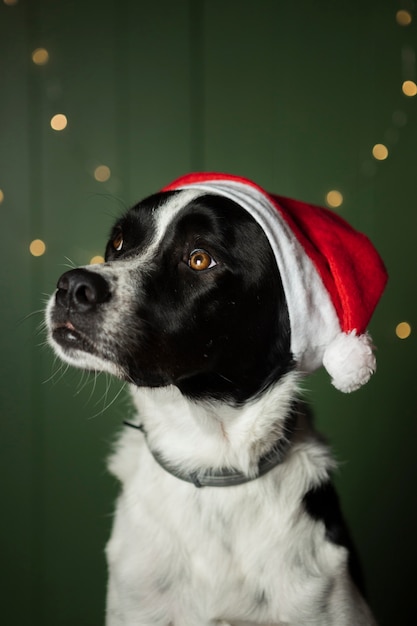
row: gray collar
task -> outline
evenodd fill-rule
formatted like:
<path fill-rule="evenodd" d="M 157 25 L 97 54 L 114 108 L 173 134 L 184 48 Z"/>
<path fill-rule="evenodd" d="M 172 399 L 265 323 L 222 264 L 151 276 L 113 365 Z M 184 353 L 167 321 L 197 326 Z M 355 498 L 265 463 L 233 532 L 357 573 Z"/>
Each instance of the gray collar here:
<path fill-rule="evenodd" d="M 249 477 L 241 471 L 224 468 L 192 472 L 183 472 L 177 467 L 165 461 L 161 454 L 149 448 L 154 458 L 163 469 L 172 475 L 182 480 L 193 484 L 199 488 L 207 486 L 214 487 L 221 487 L 234 486 L 250 482 L 264 475 L 281 463 L 282 463 L 291 444 L 293 434 L 297 417 L 297 412 L 294 406 L 285 422 L 283 431 L 285 435 L 278 439 L 269 451 L 265 455 L 261 457 L 258 463 L 258 471 L 255 476 Z M 146 432 L 142 424 L 137 425 L 128 421 L 123 421 L 125 425 L 141 431 L 146 436 Z"/>

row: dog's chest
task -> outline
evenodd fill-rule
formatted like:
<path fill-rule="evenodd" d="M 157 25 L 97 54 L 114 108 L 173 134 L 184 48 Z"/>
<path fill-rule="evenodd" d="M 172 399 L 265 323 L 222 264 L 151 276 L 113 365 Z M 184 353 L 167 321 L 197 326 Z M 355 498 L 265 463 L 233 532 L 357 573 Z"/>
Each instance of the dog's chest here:
<path fill-rule="evenodd" d="M 107 550 L 111 573 L 118 579 L 124 602 L 145 611 L 147 606 L 158 607 L 162 621 L 182 624 L 194 614 L 194 624 L 205 623 L 204 619 L 249 620 L 269 624 L 272 616 L 282 615 L 283 622 L 292 600 L 292 589 L 296 589 L 306 575 L 306 564 L 310 547 L 304 545 L 303 535 L 309 540 L 310 522 L 300 514 L 300 505 L 296 497 L 288 498 L 288 492 L 269 479 L 233 488 L 197 488 L 170 475 L 157 465 L 142 440 L 139 451 L 133 436 L 128 434 L 123 447 L 124 477 L 121 465 L 116 469 L 117 457 L 112 467 L 125 485 L 118 502 L 113 533 Z M 303 564 L 299 557 L 299 550 L 303 551 Z"/>

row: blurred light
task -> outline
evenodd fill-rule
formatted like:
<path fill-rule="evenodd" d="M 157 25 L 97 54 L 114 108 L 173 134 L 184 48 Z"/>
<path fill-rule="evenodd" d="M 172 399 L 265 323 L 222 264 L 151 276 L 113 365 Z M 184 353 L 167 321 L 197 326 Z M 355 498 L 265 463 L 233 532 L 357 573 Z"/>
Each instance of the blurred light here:
<path fill-rule="evenodd" d="M 403 82 L 402 86 L 402 90 L 405 95 L 411 97 L 416 95 L 417 93 L 417 87 L 416 83 L 410 80 L 407 80 Z"/>
<path fill-rule="evenodd" d="M 343 195 L 337 190 L 330 190 L 326 195 L 326 202 L 329 207 L 336 208 L 341 206 L 343 202 Z"/>
<path fill-rule="evenodd" d="M 102 182 L 108 181 L 111 175 L 111 171 L 109 167 L 105 165 L 99 165 L 94 171 L 94 177 L 97 181 Z"/>
<path fill-rule="evenodd" d="M 3 0 L 4 4 L 9 6 L 13 6 L 17 4 L 18 2 L 18 0 Z"/>
<path fill-rule="evenodd" d="M 408 10 L 398 10 L 396 14 L 396 20 L 398 24 L 402 26 L 406 26 L 410 24 L 412 20 L 412 17 Z"/>
<path fill-rule="evenodd" d="M 45 252 L 46 250 L 46 246 L 45 244 L 42 240 L 38 239 L 34 239 L 30 244 L 29 249 L 31 254 L 36 257 L 42 256 Z"/>
<path fill-rule="evenodd" d="M 0 188 L 0 205 L 4 200 L 4 193 Z"/>
<path fill-rule="evenodd" d="M 49 58 L 49 54 L 47 50 L 43 48 L 38 48 L 33 51 L 32 56 L 32 61 L 37 65 L 44 65 L 48 62 Z"/>
<path fill-rule="evenodd" d="M 90 264 L 100 264 L 105 262 L 105 259 L 101 256 L 100 255 L 96 255 L 90 259 Z"/>
<path fill-rule="evenodd" d="M 388 150 L 386 146 L 382 144 L 375 144 L 372 150 L 372 153 L 375 159 L 380 160 L 385 160 L 388 156 Z"/>
<path fill-rule="evenodd" d="M 53 130 L 60 131 L 66 128 L 68 122 L 66 116 L 63 114 L 55 114 L 51 119 L 50 124 Z"/>
<path fill-rule="evenodd" d="M 396 326 L 396 330 L 395 330 L 397 337 L 401 339 L 405 339 L 409 337 L 411 333 L 411 327 L 409 323 L 405 322 L 401 322 Z"/>

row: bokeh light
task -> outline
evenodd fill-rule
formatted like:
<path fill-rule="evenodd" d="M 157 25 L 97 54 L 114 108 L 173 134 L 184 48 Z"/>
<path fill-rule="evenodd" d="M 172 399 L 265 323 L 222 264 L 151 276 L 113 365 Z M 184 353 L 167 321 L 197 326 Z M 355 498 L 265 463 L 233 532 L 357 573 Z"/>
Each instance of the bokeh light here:
<path fill-rule="evenodd" d="M 99 264 L 104 263 L 105 260 L 104 260 L 103 256 L 99 255 L 95 255 L 97 256 L 93 256 L 90 260 L 90 264 Z"/>
<path fill-rule="evenodd" d="M 48 62 L 49 58 L 49 54 L 47 50 L 44 48 L 36 48 L 32 53 L 32 60 L 35 64 L 40 66 L 44 65 Z"/>
<path fill-rule="evenodd" d="M 378 160 L 385 160 L 388 156 L 388 151 L 387 147 L 383 144 L 375 144 L 372 150 L 372 154 L 375 159 Z"/>
<path fill-rule="evenodd" d="M 46 250 L 46 246 L 44 242 L 40 239 L 34 239 L 30 244 L 29 249 L 31 254 L 36 257 L 42 256 L 45 252 Z"/>
<path fill-rule="evenodd" d="M 403 82 L 402 87 L 403 94 L 409 97 L 413 97 L 413 96 L 417 95 L 417 86 L 415 82 L 410 80 L 407 80 Z"/>
<path fill-rule="evenodd" d="M 341 192 L 337 190 L 330 190 L 326 195 L 326 202 L 328 206 L 332 208 L 336 208 L 341 206 L 343 202 L 343 196 Z"/>
<path fill-rule="evenodd" d="M 412 17 L 409 11 L 405 10 L 401 9 L 403 10 L 398 10 L 396 13 L 396 20 L 399 25 L 404 26 L 408 26 L 412 21 Z"/>
<path fill-rule="evenodd" d="M 111 171 L 109 167 L 105 165 L 99 165 L 94 171 L 94 178 L 99 182 L 105 182 L 109 179 L 111 175 Z"/>
<path fill-rule="evenodd" d="M 402 322 L 397 325 L 395 330 L 397 337 L 401 339 L 405 339 L 409 337 L 411 333 L 411 325 L 407 322 Z"/>
<path fill-rule="evenodd" d="M 66 128 L 68 121 L 67 122 L 67 117 L 63 114 L 55 114 L 51 119 L 50 124 L 53 130 L 57 131 L 61 131 Z"/>

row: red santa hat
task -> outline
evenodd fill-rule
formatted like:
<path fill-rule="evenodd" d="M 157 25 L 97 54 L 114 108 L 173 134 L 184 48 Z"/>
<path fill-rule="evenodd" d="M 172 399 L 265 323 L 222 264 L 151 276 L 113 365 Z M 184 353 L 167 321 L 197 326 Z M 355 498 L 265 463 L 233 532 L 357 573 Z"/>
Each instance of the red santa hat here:
<path fill-rule="evenodd" d="M 299 370 L 308 374 L 323 365 L 331 376 L 333 385 L 342 392 L 351 392 L 367 382 L 376 368 L 372 342 L 366 328 L 387 281 L 387 274 L 382 260 L 367 237 L 354 229 L 343 219 L 329 210 L 269 193 L 248 179 L 221 173 L 197 173 L 180 177 L 162 191 L 194 188 L 204 193 L 212 193 L 229 198 L 247 210 L 262 227 L 274 252 L 285 292 L 291 328 L 291 349 Z"/>

